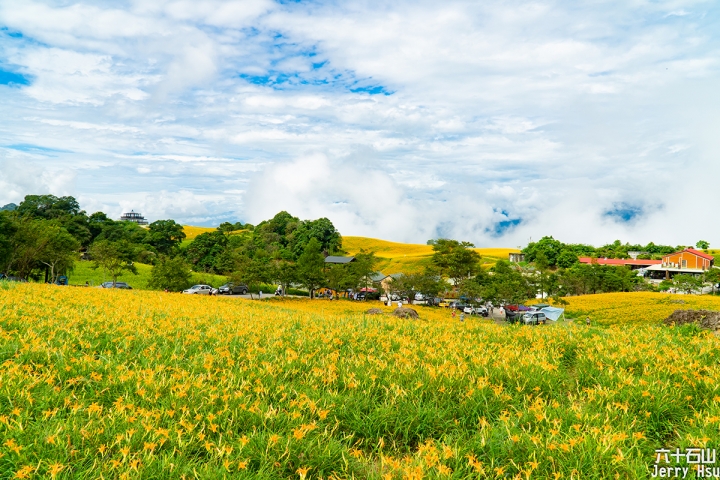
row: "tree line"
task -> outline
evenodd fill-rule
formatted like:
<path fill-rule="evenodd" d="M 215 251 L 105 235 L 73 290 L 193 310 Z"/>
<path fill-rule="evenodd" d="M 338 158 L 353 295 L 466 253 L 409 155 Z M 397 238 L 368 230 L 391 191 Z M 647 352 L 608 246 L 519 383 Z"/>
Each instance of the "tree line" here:
<path fill-rule="evenodd" d="M 103 212 L 87 214 L 73 197 L 57 197 L 50 195 L 27 195 L 21 204 L 0 208 L 0 273 L 36 281 L 56 282 L 59 276 L 68 274 L 81 258 L 92 261 L 94 268 L 102 269 L 115 282 L 124 272 L 137 273 L 136 262 L 152 265 L 150 288 L 179 291 L 188 287 L 194 272 L 224 275 L 229 281 L 255 286 L 267 283 L 279 284 L 285 293 L 291 285 L 302 285 L 312 297 L 318 288 L 328 287 L 336 292 L 378 287 L 373 277 L 378 261 L 373 252 L 361 251 L 350 264 L 326 264 L 326 255 L 343 254 L 341 235 L 329 219 L 301 220 L 284 211 L 257 225 L 225 222 L 216 229 L 187 241 L 183 226 L 170 219 L 154 221 L 145 228 L 132 222 L 112 220 Z M 417 293 L 431 299 L 452 291 L 468 299 L 482 299 L 496 303 L 518 303 L 538 295 L 560 297 L 568 295 L 639 290 L 652 288 L 628 268 L 576 262 L 578 255 L 622 258 L 632 250 L 658 256 L 681 248 L 651 244 L 643 246 L 615 243 L 598 248 L 563 243 L 550 237 L 544 237 L 539 241 L 530 243 L 524 250 L 526 262 L 515 264 L 500 260 L 490 269 L 484 268 L 472 243 L 448 239 L 430 240 L 434 252 L 429 265 L 419 271 L 395 275 L 386 285 L 389 294 L 396 294 L 412 302 Z M 697 288 L 698 282 L 710 281 L 717 272 L 715 268 L 702 280 L 679 277 L 677 288 L 683 290 Z M 667 281 L 661 288 L 671 288 Z"/>
<path fill-rule="evenodd" d="M 637 258 L 659 260 L 664 256 L 688 248 L 684 246 L 657 245 L 651 242 L 646 245 L 623 243 L 619 240 L 599 247 L 583 244 L 567 244 L 555 239 L 551 236 L 546 236 L 535 242 L 531 242 L 521 251 L 525 256 L 525 261 L 532 262 L 539 260 L 547 263 L 550 267 L 569 268 L 578 262 L 578 257 L 625 259 L 630 258 L 630 252 L 639 252 Z M 696 244 L 696 248 L 703 250 L 708 249 L 710 244 L 704 240 L 699 240 Z"/>
<path fill-rule="evenodd" d="M 56 282 L 59 276 L 69 273 L 81 258 L 91 260 L 95 268 L 100 268 L 115 282 L 124 272 L 137 273 L 136 262 L 152 265 L 150 288 L 178 291 L 188 287 L 194 272 L 224 275 L 234 282 L 255 285 L 263 283 L 278 283 L 286 290 L 293 283 L 305 286 L 311 294 L 318 288 L 330 285 L 337 289 L 358 287 L 369 282 L 369 277 L 376 263 L 374 254 L 361 252 L 349 266 L 325 266 L 325 255 L 342 253 L 342 237 L 329 219 L 301 220 L 284 211 L 257 225 L 225 222 L 214 231 L 204 233 L 182 246 L 186 237 L 183 226 L 170 219 L 154 221 L 145 228 L 133 222 L 112 220 L 103 212 L 88 213 L 81 209 L 76 199 L 70 196 L 28 195 L 20 204 L 7 206 L 0 210 L 0 273 L 34 281 Z"/>

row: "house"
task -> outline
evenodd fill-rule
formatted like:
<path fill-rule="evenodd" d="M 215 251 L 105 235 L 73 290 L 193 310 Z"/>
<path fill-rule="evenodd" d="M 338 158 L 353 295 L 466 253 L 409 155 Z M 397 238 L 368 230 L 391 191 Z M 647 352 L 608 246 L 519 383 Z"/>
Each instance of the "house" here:
<path fill-rule="evenodd" d="M 714 266 L 714 257 L 703 252 L 690 248 L 684 250 L 663 256 L 661 263 L 647 268 L 646 270 L 652 279 L 670 279 L 677 274 L 682 274 L 701 275 Z"/>
<path fill-rule="evenodd" d="M 355 257 L 334 256 L 328 255 L 327 257 L 326 255 L 324 262 L 327 264 L 347 264 L 352 262 L 355 261 Z"/>
<path fill-rule="evenodd" d="M 369 275 L 370 280 L 375 284 L 379 284 L 381 283 L 388 278 L 389 278 L 389 276 L 384 274 L 381 272 L 373 272 L 373 273 Z"/>
<path fill-rule="evenodd" d="M 710 269 L 714 263 L 714 257 L 700 251 L 690 248 L 686 248 L 685 250 L 667 255 L 663 256 L 662 264 L 679 268 L 706 270 Z"/>
<path fill-rule="evenodd" d="M 663 261 L 659 260 L 625 259 L 591 258 L 592 257 L 579 257 L 578 259 L 579 263 L 586 264 L 591 264 L 595 263 L 599 265 L 624 266 L 628 266 L 633 270 L 646 268 L 655 265 L 659 265 Z"/>
<path fill-rule="evenodd" d="M 510 253 L 509 256 L 509 262 L 512 263 L 517 263 L 524 262 L 525 260 L 525 254 L 521 253 Z"/>
<path fill-rule="evenodd" d="M 131 210 L 131 212 L 127 213 L 123 213 L 120 219 L 122 221 L 127 221 L 135 223 L 139 225 L 148 225 L 147 221 L 142 215 Z"/>

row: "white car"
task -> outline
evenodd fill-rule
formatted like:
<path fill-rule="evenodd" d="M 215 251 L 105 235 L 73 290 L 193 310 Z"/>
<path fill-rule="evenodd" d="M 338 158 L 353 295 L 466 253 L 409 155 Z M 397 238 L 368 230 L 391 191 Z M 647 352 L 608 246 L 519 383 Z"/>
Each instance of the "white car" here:
<path fill-rule="evenodd" d="M 478 306 L 474 307 L 470 306 L 466 306 L 463 310 L 464 313 L 469 314 L 484 315 L 487 313 L 487 309 L 483 306 Z"/>
<path fill-rule="evenodd" d="M 181 293 L 188 294 L 211 295 L 217 294 L 217 290 L 212 287 L 208 285 L 195 285 Z"/>

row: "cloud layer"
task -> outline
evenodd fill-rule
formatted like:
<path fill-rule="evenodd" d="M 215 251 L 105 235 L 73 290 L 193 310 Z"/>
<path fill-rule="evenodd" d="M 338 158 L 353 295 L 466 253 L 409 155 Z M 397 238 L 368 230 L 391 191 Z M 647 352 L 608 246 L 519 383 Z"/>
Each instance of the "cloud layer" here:
<path fill-rule="evenodd" d="M 73 3 L 8 0 L 0 4 L 0 152 L 0 203 L 17 202 L 29 193 L 75 194 L 87 210 L 103 209 L 116 216 L 126 209 L 140 210 L 152 220 L 171 217 L 189 223 L 216 224 L 224 220 L 260 221 L 283 209 L 305 218 L 329 217 L 344 233 L 420 242 L 443 235 L 483 245 L 518 246 L 548 234 L 567 241 L 599 243 L 619 238 L 635 242 L 694 243 L 699 237 L 720 244 L 720 225 L 707 220 L 708 207 L 718 203 L 719 143 L 720 10 L 716 2 L 695 0 L 571 2 L 557 1 L 274 2 L 269 0 L 175 0 Z"/>

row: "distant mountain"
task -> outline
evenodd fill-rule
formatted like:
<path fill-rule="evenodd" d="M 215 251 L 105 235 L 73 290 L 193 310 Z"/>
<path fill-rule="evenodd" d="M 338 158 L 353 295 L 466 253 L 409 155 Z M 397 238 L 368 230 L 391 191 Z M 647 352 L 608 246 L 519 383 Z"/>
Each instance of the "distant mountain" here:
<path fill-rule="evenodd" d="M 13 211 L 17 209 L 17 205 L 13 203 L 10 203 L 0 208 L 0 211 L 6 211 L 4 210 Z"/>

